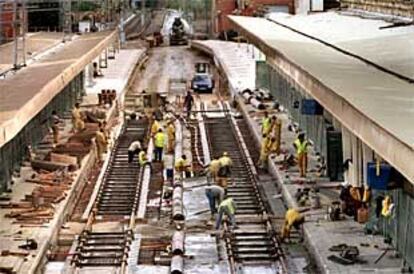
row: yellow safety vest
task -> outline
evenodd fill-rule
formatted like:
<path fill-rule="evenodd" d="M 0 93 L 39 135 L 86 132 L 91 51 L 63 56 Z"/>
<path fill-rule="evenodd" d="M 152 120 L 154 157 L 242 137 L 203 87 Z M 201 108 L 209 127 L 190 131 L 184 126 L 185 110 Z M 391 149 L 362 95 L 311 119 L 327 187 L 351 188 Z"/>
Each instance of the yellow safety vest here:
<path fill-rule="evenodd" d="M 302 144 L 299 139 L 296 139 L 294 143 L 296 146 L 297 150 L 297 154 L 307 153 L 307 147 L 308 143 L 305 139 Z"/>
<path fill-rule="evenodd" d="M 165 134 L 162 132 L 158 132 L 155 136 L 155 146 L 159 148 L 160 148 L 164 147 L 165 141 Z"/>
<path fill-rule="evenodd" d="M 173 126 L 172 124 L 168 126 L 167 129 L 167 133 L 169 138 L 174 138 L 175 136 L 175 129 L 174 124 Z"/>
<path fill-rule="evenodd" d="M 218 172 L 220 168 L 220 161 L 218 160 L 212 160 L 210 163 L 209 170 L 213 175 L 217 175 Z"/>
<path fill-rule="evenodd" d="M 269 132 L 271 124 L 271 121 L 269 117 L 265 118 L 263 118 L 262 123 L 263 132 L 261 133 L 267 134 Z"/>
<path fill-rule="evenodd" d="M 175 166 L 176 169 L 180 169 L 185 167 L 187 164 L 186 160 L 185 160 L 182 158 L 181 158 L 177 160 Z"/>
<path fill-rule="evenodd" d="M 143 151 L 140 151 L 139 156 L 139 162 L 140 166 L 144 166 L 147 162 L 146 155 L 145 151 L 141 150 Z"/>
<path fill-rule="evenodd" d="M 220 203 L 219 209 L 222 208 L 226 207 L 230 213 L 230 214 L 234 214 L 235 212 L 234 204 L 232 198 L 228 198 L 224 200 Z"/>
<path fill-rule="evenodd" d="M 297 210 L 293 209 L 288 209 L 285 215 L 285 220 L 289 229 L 295 222 L 296 221 L 300 218 L 301 218 L 301 215 Z"/>

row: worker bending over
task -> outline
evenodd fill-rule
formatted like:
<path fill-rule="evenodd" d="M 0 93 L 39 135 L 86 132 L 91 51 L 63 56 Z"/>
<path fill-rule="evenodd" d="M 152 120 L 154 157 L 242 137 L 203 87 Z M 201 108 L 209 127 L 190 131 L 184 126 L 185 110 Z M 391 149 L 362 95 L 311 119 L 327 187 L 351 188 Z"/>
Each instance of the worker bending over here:
<path fill-rule="evenodd" d="M 236 207 L 234 202 L 232 198 L 227 196 L 226 196 L 219 206 L 217 219 L 216 220 L 216 227 L 217 231 L 220 228 L 222 220 L 224 213 L 230 220 L 231 225 L 233 228 L 237 228 L 236 225 L 235 217 Z"/>
<path fill-rule="evenodd" d="M 297 210 L 295 209 L 288 209 L 285 215 L 284 225 L 283 226 L 281 236 L 282 241 L 285 239 L 290 239 L 290 234 L 292 226 L 293 227 L 298 230 L 301 231 L 305 220 L 304 216 Z"/>
<path fill-rule="evenodd" d="M 228 179 L 231 175 L 231 173 L 232 161 L 227 152 L 224 152 L 222 157 L 219 158 L 220 166 L 218 173 L 218 184 L 224 188 L 226 191 L 227 189 L 228 183 Z"/>
<path fill-rule="evenodd" d="M 186 155 L 182 155 L 181 158 L 178 159 L 175 164 L 175 169 L 178 173 L 179 171 L 180 178 L 182 178 L 182 174 L 183 172 L 185 173 L 185 177 L 187 178 L 191 177 L 191 165 L 188 163 Z"/>
<path fill-rule="evenodd" d="M 224 197 L 225 193 L 224 189 L 221 187 L 217 185 L 208 185 L 205 190 L 206 191 L 206 195 L 208 200 L 211 214 L 212 219 L 213 218 L 215 213 L 217 213 L 217 209 L 216 205 L 220 205 Z"/>
<path fill-rule="evenodd" d="M 139 164 L 142 168 L 146 163 L 147 165 L 148 161 L 146 153 L 144 149 L 143 149 L 139 152 L 138 156 L 139 160 Z"/>
<path fill-rule="evenodd" d="M 154 148 L 155 156 L 154 161 L 158 161 L 161 162 L 162 160 L 163 151 L 165 144 L 165 135 L 162 129 L 160 127 L 154 137 Z"/>
<path fill-rule="evenodd" d="M 142 148 L 141 146 L 141 142 L 137 140 L 133 142 L 132 142 L 129 147 L 128 150 L 128 163 L 132 163 L 133 159 L 135 154 L 139 154 Z"/>
<path fill-rule="evenodd" d="M 104 133 L 104 131 L 101 127 L 96 133 L 96 137 L 95 135 L 96 140 L 97 150 L 97 156 L 99 162 L 100 160 L 101 162 L 103 153 L 105 153 L 107 148 L 108 142 L 108 141 Z"/>
<path fill-rule="evenodd" d="M 218 157 L 216 156 L 214 156 L 212 161 L 210 163 L 208 167 L 208 171 L 210 175 L 212 180 L 213 180 L 213 183 L 218 183 L 218 174 L 220 167 L 220 162 Z"/>
<path fill-rule="evenodd" d="M 83 120 L 83 115 L 80 109 L 80 107 L 79 103 L 76 103 L 72 111 L 72 120 L 73 128 L 75 132 L 79 132 L 85 129 L 85 124 Z"/>
<path fill-rule="evenodd" d="M 167 134 L 168 142 L 167 149 L 167 153 L 171 153 L 174 151 L 175 145 L 175 130 L 174 121 L 170 121 L 168 124 L 167 129 Z"/>
<path fill-rule="evenodd" d="M 309 142 L 305 139 L 305 133 L 299 133 L 299 134 L 293 145 L 295 147 L 297 155 L 297 160 L 301 177 L 306 177 L 308 159 L 307 158 Z"/>

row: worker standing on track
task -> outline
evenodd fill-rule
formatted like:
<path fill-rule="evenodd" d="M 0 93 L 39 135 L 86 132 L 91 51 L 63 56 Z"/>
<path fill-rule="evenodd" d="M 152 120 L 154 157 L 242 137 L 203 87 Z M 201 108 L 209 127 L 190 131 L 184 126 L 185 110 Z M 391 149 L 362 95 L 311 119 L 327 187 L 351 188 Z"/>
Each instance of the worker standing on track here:
<path fill-rule="evenodd" d="M 164 155 L 163 160 L 163 166 L 166 172 L 166 180 L 172 183 L 174 178 L 174 156 L 172 153 L 168 153 Z"/>
<path fill-rule="evenodd" d="M 298 210 L 294 209 L 288 209 L 286 212 L 285 217 L 284 224 L 282 229 L 281 236 L 282 241 L 286 239 L 289 239 L 290 237 L 291 228 L 293 227 L 301 232 L 305 219 L 304 217 Z"/>
<path fill-rule="evenodd" d="M 101 161 L 103 153 L 105 153 L 107 148 L 108 142 L 104 133 L 104 131 L 101 127 L 96 133 L 96 137 L 97 153 L 98 161 Z"/>
<path fill-rule="evenodd" d="M 301 132 L 303 133 L 299 133 L 299 134 L 293 145 L 295 147 L 297 155 L 297 160 L 301 177 L 306 177 L 307 167 L 307 160 L 308 162 L 307 156 L 309 143 L 306 139 L 305 137 L 305 133 Z"/>
<path fill-rule="evenodd" d="M 138 156 L 139 160 L 139 164 L 142 168 L 148 161 L 147 156 L 145 150 L 143 149 L 139 152 Z"/>
<path fill-rule="evenodd" d="M 187 93 L 184 100 L 184 104 L 185 110 L 187 113 L 187 119 L 191 117 L 191 112 L 194 101 L 194 99 L 191 93 L 191 91 L 187 91 Z"/>
<path fill-rule="evenodd" d="M 231 225 L 233 229 L 237 228 L 236 225 L 235 215 L 236 209 L 235 203 L 231 197 L 225 196 L 224 200 L 220 203 L 218 211 L 218 215 L 216 221 L 216 230 L 220 229 L 221 224 L 223 216 L 224 213 L 230 220 Z"/>
<path fill-rule="evenodd" d="M 153 138 L 158 132 L 161 127 L 160 126 L 159 122 L 157 118 L 155 118 L 151 126 L 151 137 Z"/>
<path fill-rule="evenodd" d="M 168 124 L 167 129 L 167 134 L 168 142 L 167 149 L 167 153 L 171 153 L 174 151 L 175 145 L 175 130 L 174 121 L 171 120 Z"/>
<path fill-rule="evenodd" d="M 274 138 L 274 141 L 272 141 L 272 147 L 271 152 L 273 153 L 280 154 L 281 138 L 281 133 L 282 125 L 281 120 L 276 117 L 277 116 L 272 116 L 271 129 L 271 137 Z"/>
<path fill-rule="evenodd" d="M 271 127 L 271 120 L 269 116 L 267 111 L 265 111 L 264 114 L 264 116 L 262 120 L 262 128 L 261 130 L 262 134 L 267 135 L 270 133 Z"/>
<path fill-rule="evenodd" d="M 53 136 L 53 142 L 54 144 L 58 144 L 59 140 L 59 124 L 61 123 L 61 119 L 60 118 L 55 110 L 53 110 L 52 113 L 51 119 L 52 127 L 51 125 Z"/>
<path fill-rule="evenodd" d="M 185 177 L 187 178 L 191 177 L 191 167 L 187 160 L 186 155 L 182 155 L 182 157 L 177 160 L 175 164 L 175 168 L 178 173 L 179 171 L 180 178 L 182 178 L 182 174 L 183 172 L 185 173 Z"/>
<path fill-rule="evenodd" d="M 225 193 L 224 189 L 221 187 L 217 185 L 209 185 L 205 188 L 207 199 L 208 199 L 211 215 L 212 219 L 213 218 L 215 213 L 217 213 L 217 209 L 216 204 L 220 205 L 224 197 Z"/>
<path fill-rule="evenodd" d="M 163 151 L 165 144 L 165 134 L 161 128 L 159 128 L 157 133 L 155 134 L 154 139 L 155 154 L 154 161 L 158 161 L 161 162 L 162 160 Z"/>
<path fill-rule="evenodd" d="M 76 103 L 75 106 L 72 111 L 72 119 L 73 129 L 75 132 L 79 132 L 85 129 L 85 124 L 83 120 L 83 115 L 80 109 L 80 107 L 79 103 Z"/>
<path fill-rule="evenodd" d="M 258 163 L 258 167 L 262 169 L 266 169 L 267 167 L 267 163 L 268 157 L 270 153 L 271 149 L 271 144 L 272 146 L 271 140 L 269 136 L 263 135 L 262 138 L 262 142 L 261 146 L 260 155 Z"/>
<path fill-rule="evenodd" d="M 224 152 L 222 157 L 219 158 L 220 166 L 218 173 L 218 184 L 224 188 L 227 192 L 228 181 L 228 179 L 231 175 L 231 173 L 232 161 L 230 157 L 229 157 L 227 152 Z"/>
<path fill-rule="evenodd" d="M 132 142 L 129 147 L 128 150 L 128 163 L 131 163 L 133 161 L 134 155 L 139 154 L 142 148 L 141 146 L 141 142 L 137 140 L 133 142 Z"/>

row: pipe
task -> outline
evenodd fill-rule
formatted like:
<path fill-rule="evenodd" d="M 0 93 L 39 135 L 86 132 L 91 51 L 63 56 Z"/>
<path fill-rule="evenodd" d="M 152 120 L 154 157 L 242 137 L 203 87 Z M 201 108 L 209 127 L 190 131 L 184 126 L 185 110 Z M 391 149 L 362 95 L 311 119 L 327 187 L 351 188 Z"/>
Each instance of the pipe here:
<path fill-rule="evenodd" d="M 172 254 L 175 255 L 183 255 L 184 253 L 184 235 L 185 237 L 184 231 L 175 231 L 172 238 Z"/>
<path fill-rule="evenodd" d="M 182 256 L 176 255 L 177 256 L 173 256 L 171 262 L 171 274 L 180 274 L 184 273 L 184 260 Z"/>
<path fill-rule="evenodd" d="M 173 192 L 173 196 L 172 209 L 173 207 L 172 214 L 173 220 L 177 221 L 181 221 L 185 220 L 185 216 L 183 210 L 183 190 L 182 186 L 178 186 L 174 188 Z"/>
<path fill-rule="evenodd" d="M 146 207 L 148 196 L 149 185 L 151 176 L 151 166 L 149 165 L 145 165 L 141 184 L 141 190 L 138 209 L 136 218 L 140 219 L 144 219 L 145 215 Z M 148 162 L 152 161 L 154 146 L 153 140 L 151 138 L 148 145 L 147 152 Z"/>

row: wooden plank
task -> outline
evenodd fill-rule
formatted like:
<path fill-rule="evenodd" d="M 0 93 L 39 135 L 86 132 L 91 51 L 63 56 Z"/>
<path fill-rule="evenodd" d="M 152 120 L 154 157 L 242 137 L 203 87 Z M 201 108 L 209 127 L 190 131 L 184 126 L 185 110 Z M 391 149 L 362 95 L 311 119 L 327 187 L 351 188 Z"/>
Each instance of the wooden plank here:
<path fill-rule="evenodd" d="M 35 169 L 40 169 L 48 171 L 54 171 L 64 169 L 68 169 L 70 165 L 69 164 L 52 162 L 51 161 L 37 160 L 32 160 L 31 163 L 32 168 Z"/>
<path fill-rule="evenodd" d="M 51 158 L 51 161 L 54 162 L 62 163 L 72 165 L 78 167 L 78 162 L 77 157 L 75 157 L 63 154 L 52 153 L 50 154 Z"/>

